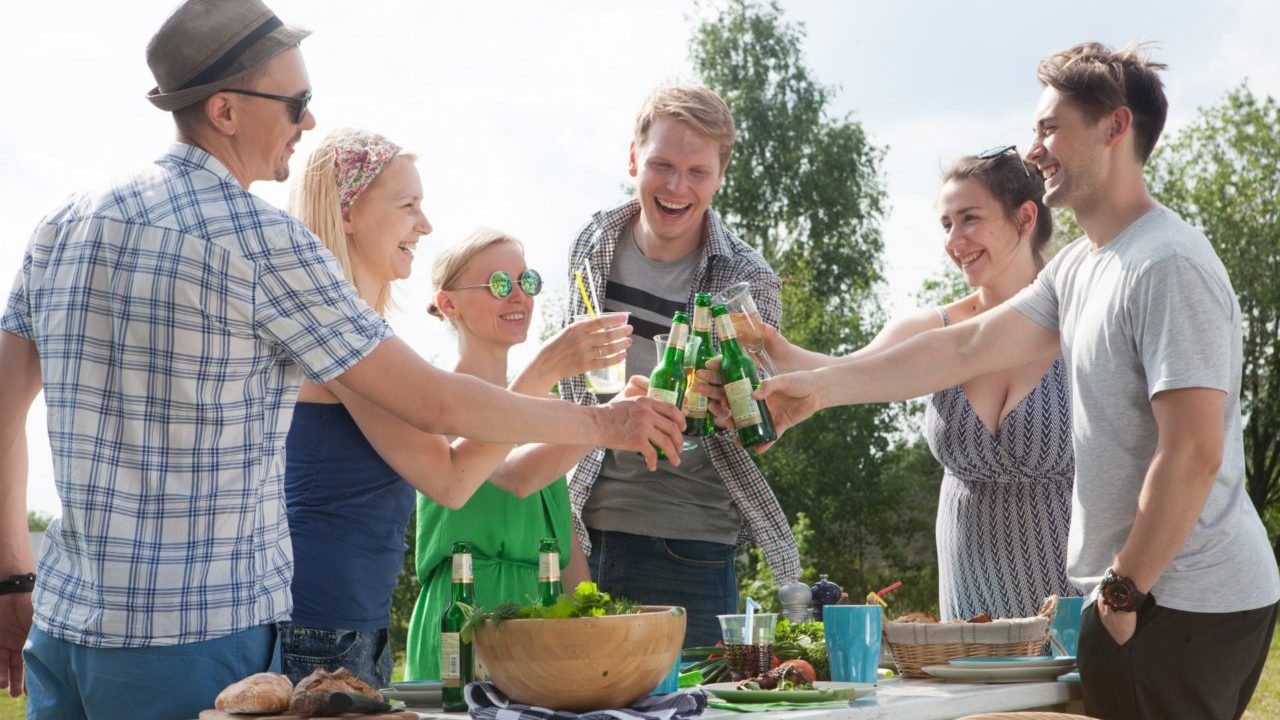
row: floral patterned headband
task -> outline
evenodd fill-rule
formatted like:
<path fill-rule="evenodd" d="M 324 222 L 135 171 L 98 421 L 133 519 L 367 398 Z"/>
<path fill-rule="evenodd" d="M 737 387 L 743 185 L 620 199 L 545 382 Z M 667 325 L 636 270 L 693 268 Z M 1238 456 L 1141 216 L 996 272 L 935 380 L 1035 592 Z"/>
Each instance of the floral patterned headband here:
<path fill-rule="evenodd" d="M 391 142 L 381 135 L 358 130 L 335 143 L 334 155 L 341 209 L 345 217 L 356 199 L 376 178 L 390 161 L 401 151 L 401 147 Z"/>

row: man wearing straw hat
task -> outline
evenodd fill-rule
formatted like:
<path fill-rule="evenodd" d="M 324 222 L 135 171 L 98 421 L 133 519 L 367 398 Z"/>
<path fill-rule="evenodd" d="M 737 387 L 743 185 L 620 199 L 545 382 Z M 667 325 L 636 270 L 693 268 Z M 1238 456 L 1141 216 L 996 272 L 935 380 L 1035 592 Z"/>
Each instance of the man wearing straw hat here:
<path fill-rule="evenodd" d="M 282 492 L 284 442 L 303 373 L 315 383 L 337 382 L 427 432 L 462 435 L 485 441 L 599 442 L 640 451 L 656 465 L 651 443 L 675 452 L 684 420 L 677 410 L 649 401 L 568 410 L 560 401 L 520 397 L 466 376 L 435 370 L 391 334 L 383 319 L 362 302 L 323 246 L 300 222 L 246 192 L 255 180 L 285 180 L 295 142 L 316 123 L 309 109 L 310 85 L 298 45 L 308 32 L 283 23 L 258 0 L 188 0 L 161 26 L 146 50 L 157 84 L 147 99 L 174 115 L 178 140 L 152 167 L 102 193 L 76 196 L 38 224 L 0 324 L 0 682 L 16 695 L 30 688 L 29 718 L 189 718 L 212 706 L 218 691 L 234 681 L 277 665 L 274 623 L 289 619 L 292 558 Z M 25 416 L 40 389 L 46 393 L 55 478 L 64 514 L 49 527 L 36 570 L 25 530 Z"/>
<path fill-rule="evenodd" d="M 775 326 L 781 321 L 780 280 L 759 254 L 726 229 L 710 202 L 723 181 L 735 138 L 734 118 L 716 92 L 697 85 L 658 88 L 647 98 L 638 114 L 629 159 L 629 172 L 636 180 L 636 198 L 618 207 L 596 213 L 580 233 L 570 253 L 570 286 L 580 270 L 606 311 L 628 311 L 634 342 L 626 358 L 628 375 L 647 377 L 655 362 L 654 335 L 665 332 L 675 310 L 691 311 L 696 291 L 715 292 L 746 281 L 765 322 Z M 593 450 L 570 473 L 570 488 L 575 529 L 588 554 L 592 575 L 604 590 L 643 603 L 681 605 L 689 612 L 685 645 L 713 645 L 721 636 L 716 614 L 736 613 L 738 603 L 734 565 L 735 546 L 748 539 L 758 541 L 779 584 L 799 577 L 798 555 L 790 527 L 766 479 L 730 433 L 718 432 L 681 454 L 679 468 L 663 462 L 655 472 L 641 464 L 632 453 Z M 562 396 L 584 404 L 596 402 L 581 376 L 561 382 Z M 574 293 L 566 320 L 586 311 L 584 298 Z"/>

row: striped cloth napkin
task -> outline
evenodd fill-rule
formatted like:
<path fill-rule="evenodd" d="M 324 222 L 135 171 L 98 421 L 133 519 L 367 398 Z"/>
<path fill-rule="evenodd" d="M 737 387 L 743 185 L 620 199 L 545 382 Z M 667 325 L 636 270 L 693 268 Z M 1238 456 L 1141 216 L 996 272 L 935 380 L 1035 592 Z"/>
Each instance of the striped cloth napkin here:
<path fill-rule="evenodd" d="M 583 713 L 560 711 L 520 704 L 512 702 L 490 682 L 474 682 L 467 685 L 464 693 L 471 717 L 475 720 L 690 720 L 703 714 L 707 707 L 707 696 L 701 689 L 683 690 L 673 694 L 643 696 L 628 708 L 595 710 Z"/>

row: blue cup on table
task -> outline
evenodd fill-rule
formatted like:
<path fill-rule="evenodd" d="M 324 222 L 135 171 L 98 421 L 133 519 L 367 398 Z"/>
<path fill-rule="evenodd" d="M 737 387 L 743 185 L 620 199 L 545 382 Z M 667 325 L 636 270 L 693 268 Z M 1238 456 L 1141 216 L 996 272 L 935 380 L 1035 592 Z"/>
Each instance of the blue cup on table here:
<path fill-rule="evenodd" d="M 660 695 L 677 692 L 679 691 L 679 678 L 681 663 L 681 654 L 678 652 L 673 665 L 668 674 L 659 683 L 650 694 L 653 695 Z"/>
<path fill-rule="evenodd" d="M 1079 596 L 1063 596 L 1058 598 L 1056 613 L 1050 628 L 1050 633 L 1061 645 L 1066 654 L 1074 657 L 1077 653 L 1081 622 L 1081 618 L 1086 598 Z M 1050 649 L 1055 655 L 1060 651 L 1051 646 Z"/>
<path fill-rule="evenodd" d="M 823 608 L 824 635 L 829 658 L 831 677 L 832 681 L 876 684 L 880 655 L 882 631 L 882 609 L 880 605 L 828 605 Z"/>

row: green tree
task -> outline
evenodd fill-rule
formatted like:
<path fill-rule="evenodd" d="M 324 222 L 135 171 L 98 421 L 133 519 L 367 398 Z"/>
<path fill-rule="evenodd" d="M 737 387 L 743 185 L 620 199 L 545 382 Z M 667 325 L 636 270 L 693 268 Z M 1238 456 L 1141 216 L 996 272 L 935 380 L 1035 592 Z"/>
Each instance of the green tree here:
<path fill-rule="evenodd" d="M 27 517 L 28 519 L 28 528 L 29 532 L 45 532 L 53 519 L 51 515 L 37 511 L 28 511 Z"/>
<path fill-rule="evenodd" d="M 778 4 L 733 0 L 695 30 L 691 44 L 692 63 L 703 82 L 718 92 L 732 110 L 739 134 L 733 157 L 715 205 L 730 228 L 758 250 L 783 278 L 784 335 L 801 346 L 827 353 L 845 354 L 867 343 L 884 320 L 874 291 L 881 278 L 882 239 L 878 228 L 887 207 L 881 167 L 884 150 L 871 143 L 861 125 L 848 116 L 834 116 L 828 111 L 835 89 L 816 81 L 801 55 L 804 27 L 785 21 Z M 896 452 L 890 441 L 902 410 L 897 406 L 846 407 L 827 411 L 796 428 L 759 461 L 790 517 L 806 516 L 814 529 L 802 547 L 805 573 L 825 572 L 857 598 L 882 578 L 933 563 L 932 538 L 917 544 L 920 522 L 930 508 L 902 507 L 902 488 L 891 484 L 886 462 Z M 747 564 L 740 587 L 759 593 L 758 579 Z"/>
<path fill-rule="evenodd" d="M 1239 300 L 1243 317 L 1244 351 L 1241 403 L 1247 421 L 1244 431 L 1247 485 L 1251 500 L 1264 517 L 1270 516 L 1273 538 L 1280 529 L 1276 512 L 1280 505 L 1280 281 L 1280 147 L 1280 107 L 1273 98 L 1258 99 L 1245 83 L 1228 92 L 1222 103 L 1200 110 L 1196 121 L 1158 148 L 1146 170 L 1155 197 L 1205 233 L 1225 265 Z M 1273 546 L 1280 558 L 1280 537 Z"/>

